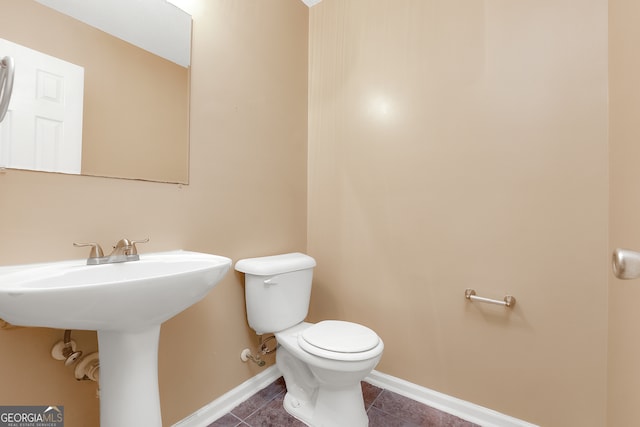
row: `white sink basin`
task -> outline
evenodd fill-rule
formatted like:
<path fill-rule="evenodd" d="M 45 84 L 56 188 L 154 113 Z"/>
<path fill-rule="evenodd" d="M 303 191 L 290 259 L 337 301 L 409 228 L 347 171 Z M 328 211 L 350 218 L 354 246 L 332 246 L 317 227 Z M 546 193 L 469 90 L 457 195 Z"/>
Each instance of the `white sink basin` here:
<path fill-rule="evenodd" d="M 50 327 L 64 329 L 105 330 L 138 330 L 162 323 L 203 298 L 227 272 L 232 262 L 226 257 L 186 251 L 173 251 L 164 253 L 141 254 L 139 261 L 98 265 L 86 265 L 86 259 L 79 260 L 5 267 L 0 267 L 0 317 L 14 325 Z"/>
<path fill-rule="evenodd" d="M 86 260 L 82 260 L 0 267 L 0 317 L 14 325 L 50 327 L 64 329 L 86 329 L 98 331 L 100 370 L 100 427 L 162 427 L 158 384 L 157 357 L 161 323 L 202 299 L 222 278 L 230 268 L 231 260 L 225 257 L 186 251 L 173 251 L 140 255 L 140 261 L 98 265 L 86 265 Z"/>

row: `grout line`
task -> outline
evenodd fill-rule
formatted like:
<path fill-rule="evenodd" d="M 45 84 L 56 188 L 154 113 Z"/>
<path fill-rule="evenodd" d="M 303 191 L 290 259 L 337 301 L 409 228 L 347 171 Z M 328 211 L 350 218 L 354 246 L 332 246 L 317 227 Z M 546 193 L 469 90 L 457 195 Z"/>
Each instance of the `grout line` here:
<path fill-rule="evenodd" d="M 232 413 L 233 416 L 237 418 L 240 422 L 245 424 L 251 427 L 247 420 L 251 417 L 256 414 L 262 410 L 266 407 L 274 400 L 285 393 L 286 393 L 286 389 L 277 393 L 272 396 L 267 400 L 259 407 L 242 419 L 238 416 Z M 274 384 L 279 380 L 277 380 L 268 386 L 270 386 Z M 247 400 L 251 400 L 254 396 L 253 396 Z"/>
<path fill-rule="evenodd" d="M 238 420 L 238 424 L 236 424 L 236 427 L 241 426 L 244 422 L 243 420 L 233 414 L 229 413 Z"/>
<path fill-rule="evenodd" d="M 375 407 L 374 406 L 376 402 L 384 392 L 385 390 L 381 388 L 380 387 L 380 391 L 376 396 L 371 402 L 369 406 L 369 408 L 367 408 L 367 411 L 373 407 Z M 369 382 L 368 384 L 370 384 Z"/>

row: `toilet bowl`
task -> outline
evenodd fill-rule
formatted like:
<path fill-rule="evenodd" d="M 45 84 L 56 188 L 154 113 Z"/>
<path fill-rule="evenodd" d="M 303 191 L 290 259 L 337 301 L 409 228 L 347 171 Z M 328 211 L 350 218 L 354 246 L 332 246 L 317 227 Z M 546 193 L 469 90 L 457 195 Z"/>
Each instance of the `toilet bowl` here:
<path fill-rule="evenodd" d="M 273 333 L 277 340 L 276 364 L 284 378 L 287 389 L 284 401 L 284 409 L 294 417 L 313 427 L 357 427 L 368 426 L 368 418 L 365 410 L 360 382 L 373 370 L 381 358 L 385 345 L 374 331 L 360 324 L 336 320 L 325 320 L 315 324 L 304 322 L 308 309 L 313 269 L 316 260 L 304 254 L 289 254 L 239 260 L 235 268 L 245 274 L 245 291 L 249 324 L 258 334 Z"/>
<path fill-rule="evenodd" d="M 314 325 L 305 322 L 275 334 L 280 346 L 276 354 L 276 363 L 283 375 L 287 388 L 284 404 L 285 408 L 290 414 L 311 426 L 368 426 L 368 419 L 365 410 L 360 382 L 370 373 L 380 360 L 384 346 L 381 340 L 369 329 L 373 335 L 369 347 L 363 351 L 353 352 L 348 345 L 341 351 L 324 349 L 306 341 L 305 336 L 310 332 L 318 331 L 327 327 L 327 331 L 337 332 L 342 328 L 341 337 L 347 337 L 354 327 L 366 328 L 354 323 L 334 321 L 324 321 Z"/>

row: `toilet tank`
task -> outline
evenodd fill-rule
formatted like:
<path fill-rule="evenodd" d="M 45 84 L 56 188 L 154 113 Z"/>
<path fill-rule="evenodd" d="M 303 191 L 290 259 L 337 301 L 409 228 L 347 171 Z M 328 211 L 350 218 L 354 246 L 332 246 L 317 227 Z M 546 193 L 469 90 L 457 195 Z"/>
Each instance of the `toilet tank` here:
<path fill-rule="evenodd" d="M 281 255 L 244 259 L 237 262 L 235 266 L 236 270 L 245 274 L 245 295 L 248 323 L 258 334 L 273 333 L 286 329 L 303 321 L 308 314 L 313 272 L 316 262 L 312 257 L 301 253 L 290 253 Z"/>

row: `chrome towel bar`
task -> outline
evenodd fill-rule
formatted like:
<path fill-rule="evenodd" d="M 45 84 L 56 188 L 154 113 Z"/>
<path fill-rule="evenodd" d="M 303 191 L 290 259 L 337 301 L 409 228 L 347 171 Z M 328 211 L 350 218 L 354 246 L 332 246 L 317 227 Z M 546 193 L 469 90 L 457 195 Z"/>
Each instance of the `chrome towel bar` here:
<path fill-rule="evenodd" d="M 476 295 L 476 291 L 473 289 L 465 289 L 465 298 L 471 301 L 475 301 L 493 304 L 500 305 L 511 308 L 516 305 L 516 298 L 510 295 L 506 295 L 503 300 L 498 300 L 481 297 Z"/>

